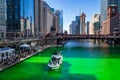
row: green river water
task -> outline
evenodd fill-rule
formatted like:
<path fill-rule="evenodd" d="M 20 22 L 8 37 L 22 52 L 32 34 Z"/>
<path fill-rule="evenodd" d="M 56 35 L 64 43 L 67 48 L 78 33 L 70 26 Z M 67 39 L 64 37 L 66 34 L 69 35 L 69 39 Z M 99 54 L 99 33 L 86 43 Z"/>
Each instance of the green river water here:
<path fill-rule="evenodd" d="M 92 41 L 87 41 L 87 40 L 85 41 L 71 41 L 66 43 L 64 47 L 60 48 L 53 47 L 49 48 L 42 52 L 12 67 L 1 72 L 0 73 L 0 80 L 120 80 L 120 47 L 116 46 L 108 46 L 107 44 L 103 43 L 96 42 Z M 47 66 L 48 62 L 50 59 L 53 52 L 55 52 L 56 51 L 62 51 L 62 52 L 64 58 L 63 62 L 61 66 L 58 70 L 50 71 Z"/>

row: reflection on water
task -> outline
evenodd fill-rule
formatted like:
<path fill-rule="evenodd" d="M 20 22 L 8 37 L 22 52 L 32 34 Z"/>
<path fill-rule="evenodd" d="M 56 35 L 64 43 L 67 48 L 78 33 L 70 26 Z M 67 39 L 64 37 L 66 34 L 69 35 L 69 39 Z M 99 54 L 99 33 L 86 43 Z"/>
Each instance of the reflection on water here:
<path fill-rule="evenodd" d="M 65 44 L 63 52 L 64 56 L 69 57 L 73 57 L 88 58 L 120 58 L 120 52 L 118 52 L 120 48 L 118 47 L 111 47 L 107 44 L 99 41 L 100 40 L 81 40 L 79 41 L 70 41 Z"/>
<path fill-rule="evenodd" d="M 78 40 L 80 41 L 77 40 L 75 41 L 70 41 L 66 43 L 64 47 L 108 47 L 110 46 L 106 43 L 104 43 L 99 40 Z"/>

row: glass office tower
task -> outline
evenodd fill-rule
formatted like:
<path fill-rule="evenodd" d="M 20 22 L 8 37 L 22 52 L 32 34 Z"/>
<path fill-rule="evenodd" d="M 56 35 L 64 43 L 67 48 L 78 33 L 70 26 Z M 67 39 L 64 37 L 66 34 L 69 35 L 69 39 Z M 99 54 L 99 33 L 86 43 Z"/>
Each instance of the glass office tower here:
<path fill-rule="evenodd" d="M 4 0 L 0 0 L 0 26 L 3 26 L 4 24 L 4 27 L 6 22 L 5 21 L 5 1 Z"/>
<path fill-rule="evenodd" d="M 76 16 L 77 27 L 76 30 L 76 34 L 80 34 L 80 16 Z"/>
<path fill-rule="evenodd" d="M 102 26 L 102 22 L 104 22 L 107 18 L 107 10 L 108 4 L 108 0 L 101 0 L 101 12 L 100 21 Z"/>
<path fill-rule="evenodd" d="M 6 36 L 6 26 L 5 13 L 5 0 L 0 0 L 0 40 L 5 38 Z"/>
<path fill-rule="evenodd" d="M 20 0 L 20 5 L 21 3 L 20 7 L 21 13 L 21 32 L 23 33 L 24 37 L 28 37 L 33 35 L 34 31 L 31 29 L 35 29 L 33 28 L 34 26 L 33 27 L 34 22 L 33 24 L 34 20 L 34 0 Z M 33 33 L 32 34 L 32 32 L 33 32 Z"/>
<path fill-rule="evenodd" d="M 108 7 L 111 5 L 118 5 L 118 0 L 108 0 Z"/>
<path fill-rule="evenodd" d="M 118 5 L 119 10 L 120 12 L 120 0 L 101 0 L 101 18 L 100 16 L 101 20 L 101 21 L 100 21 L 102 25 L 102 21 L 103 22 L 107 19 L 107 8 L 111 5 Z"/>
<path fill-rule="evenodd" d="M 30 20 L 28 21 L 32 22 L 34 19 L 34 3 L 33 2 L 35 1 L 31 0 L 6 0 L 7 8 L 7 37 L 16 37 L 16 38 L 21 36 L 22 35 L 21 28 L 22 27 L 24 27 L 22 26 L 21 25 L 21 18 L 26 19 L 26 18 Z M 25 25 L 24 21 L 23 24 Z M 25 28 L 27 28 L 27 26 L 25 27 L 24 25 Z"/>
<path fill-rule="evenodd" d="M 21 16 L 22 18 L 24 15 L 25 18 L 29 17 L 30 18 L 31 16 L 33 21 L 34 19 L 34 0 L 20 0 L 20 4 Z"/>
<path fill-rule="evenodd" d="M 120 12 L 120 0 L 118 0 L 118 4 L 119 14 Z"/>
<path fill-rule="evenodd" d="M 7 37 L 9 38 L 12 37 L 10 38 L 17 37 L 19 36 L 20 28 L 20 0 L 6 0 L 7 8 Z"/>
<path fill-rule="evenodd" d="M 56 10 L 56 14 L 59 20 L 58 19 L 59 22 L 59 26 L 58 24 L 59 28 L 59 33 L 63 33 L 63 11 L 61 10 Z"/>

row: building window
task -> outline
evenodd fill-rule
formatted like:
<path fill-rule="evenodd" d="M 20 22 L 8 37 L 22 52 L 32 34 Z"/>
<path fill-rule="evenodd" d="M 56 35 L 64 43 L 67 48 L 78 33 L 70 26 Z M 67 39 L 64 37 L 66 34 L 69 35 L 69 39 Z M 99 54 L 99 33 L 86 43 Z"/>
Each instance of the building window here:
<path fill-rule="evenodd" d="M 9 19 L 12 19 L 12 16 L 10 14 Z"/>
<path fill-rule="evenodd" d="M 0 56 L 3 57 L 4 57 L 4 53 Z"/>
<path fill-rule="evenodd" d="M 6 56 L 8 56 L 8 52 L 6 52 Z"/>

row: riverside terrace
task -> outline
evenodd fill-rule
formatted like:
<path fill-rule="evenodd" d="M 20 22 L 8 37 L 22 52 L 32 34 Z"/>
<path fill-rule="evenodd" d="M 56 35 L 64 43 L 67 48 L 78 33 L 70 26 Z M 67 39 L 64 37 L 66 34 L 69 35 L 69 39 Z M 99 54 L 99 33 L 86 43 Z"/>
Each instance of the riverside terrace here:
<path fill-rule="evenodd" d="M 7 48 L 9 47 L 5 48 L 0 48 L 0 71 L 5 70 L 5 69 L 10 67 L 11 66 L 15 65 L 16 64 L 22 60 L 23 60 L 34 55 L 38 52 L 35 48 L 31 48 L 28 44 L 28 46 L 21 46 L 17 52 L 16 50 L 12 48 Z"/>

